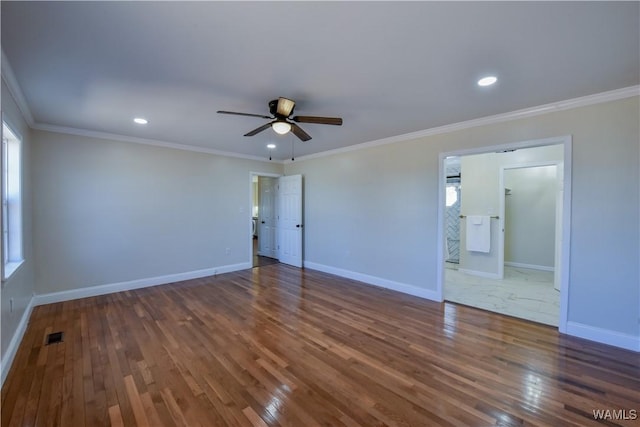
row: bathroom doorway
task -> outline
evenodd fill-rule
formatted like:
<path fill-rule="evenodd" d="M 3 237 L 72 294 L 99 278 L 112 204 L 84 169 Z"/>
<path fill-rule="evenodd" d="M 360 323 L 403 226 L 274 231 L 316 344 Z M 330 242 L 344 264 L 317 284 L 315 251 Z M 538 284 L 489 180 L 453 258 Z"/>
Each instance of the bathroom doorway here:
<path fill-rule="evenodd" d="M 520 143 L 482 150 L 442 155 L 442 193 L 441 198 L 442 250 L 441 293 L 443 300 L 471 306 L 558 327 L 562 330 L 566 325 L 566 300 L 562 296 L 569 284 L 564 269 L 568 263 L 568 242 L 566 226 L 568 222 L 566 183 L 571 181 L 564 174 L 570 137 Z M 470 234 L 478 226 L 474 221 L 483 221 L 488 228 L 485 241 L 487 246 L 478 248 L 469 245 Z"/>

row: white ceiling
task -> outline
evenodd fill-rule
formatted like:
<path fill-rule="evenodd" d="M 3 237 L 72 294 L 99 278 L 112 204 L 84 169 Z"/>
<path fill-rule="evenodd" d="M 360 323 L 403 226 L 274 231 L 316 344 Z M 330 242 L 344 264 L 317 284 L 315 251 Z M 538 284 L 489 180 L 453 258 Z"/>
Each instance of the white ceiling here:
<path fill-rule="evenodd" d="M 222 2 L 1 2 L 1 46 L 12 68 L 36 124 L 58 126 L 169 142 L 267 158 L 266 143 L 276 142 L 275 159 L 289 158 L 294 138 L 296 157 L 473 119 L 640 84 L 639 2 Z M 312 124 L 301 125 L 314 139 L 303 144 L 291 135 L 278 136 L 270 129 L 250 138 L 241 135 L 265 123 L 265 119 L 215 114 L 220 109 L 268 115 L 268 101 L 281 96 L 295 99 L 297 115 L 342 116 L 343 127 Z M 490 73 L 499 77 L 496 86 L 479 88 L 475 81 Z M 131 120 L 138 115 L 149 119 L 149 125 L 139 126 Z"/>

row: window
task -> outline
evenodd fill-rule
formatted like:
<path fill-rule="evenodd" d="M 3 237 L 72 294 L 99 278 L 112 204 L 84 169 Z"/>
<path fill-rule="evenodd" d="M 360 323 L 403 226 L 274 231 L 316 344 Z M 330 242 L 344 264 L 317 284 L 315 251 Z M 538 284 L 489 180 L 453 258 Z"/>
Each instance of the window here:
<path fill-rule="evenodd" d="M 3 120 L 2 133 L 2 232 L 3 236 L 2 247 L 3 268 L 2 273 L 3 280 L 9 278 L 23 262 L 22 240 L 22 209 L 21 186 L 21 141 Z"/>
<path fill-rule="evenodd" d="M 457 185 L 447 185 L 446 188 L 446 206 L 449 207 L 453 206 L 458 200 L 458 191 L 459 184 Z"/>

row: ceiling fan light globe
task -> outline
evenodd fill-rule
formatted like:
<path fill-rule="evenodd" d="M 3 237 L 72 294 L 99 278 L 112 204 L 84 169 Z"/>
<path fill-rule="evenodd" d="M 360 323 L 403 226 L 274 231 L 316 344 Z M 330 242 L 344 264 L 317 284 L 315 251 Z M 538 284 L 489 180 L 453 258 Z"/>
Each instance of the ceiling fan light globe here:
<path fill-rule="evenodd" d="M 272 124 L 272 129 L 277 133 L 281 135 L 287 134 L 291 129 L 291 125 L 289 123 L 282 121 L 277 121 Z"/>

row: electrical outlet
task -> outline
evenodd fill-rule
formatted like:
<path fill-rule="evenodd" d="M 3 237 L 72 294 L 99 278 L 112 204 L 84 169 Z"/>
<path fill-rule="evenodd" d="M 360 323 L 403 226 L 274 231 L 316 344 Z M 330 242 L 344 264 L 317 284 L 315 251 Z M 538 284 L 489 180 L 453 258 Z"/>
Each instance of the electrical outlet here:
<path fill-rule="evenodd" d="M 225 250 L 226 255 L 229 255 L 231 251 L 231 248 L 227 247 Z"/>

